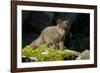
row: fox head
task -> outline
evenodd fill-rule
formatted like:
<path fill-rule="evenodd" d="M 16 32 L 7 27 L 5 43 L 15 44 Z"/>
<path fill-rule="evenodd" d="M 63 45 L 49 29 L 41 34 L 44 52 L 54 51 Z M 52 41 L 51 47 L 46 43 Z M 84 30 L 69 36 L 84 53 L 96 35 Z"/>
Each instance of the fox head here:
<path fill-rule="evenodd" d="M 58 19 L 57 21 L 57 25 L 59 28 L 66 29 L 70 27 L 70 23 L 69 20 L 64 20 Z"/>

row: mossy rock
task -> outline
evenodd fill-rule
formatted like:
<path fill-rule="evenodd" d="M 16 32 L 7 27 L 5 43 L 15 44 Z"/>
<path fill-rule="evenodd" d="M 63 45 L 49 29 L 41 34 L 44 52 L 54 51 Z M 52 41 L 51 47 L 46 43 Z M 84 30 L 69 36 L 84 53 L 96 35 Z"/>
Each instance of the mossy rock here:
<path fill-rule="evenodd" d="M 34 49 L 29 45 L 28 45 L 24 48 L 22 50 L 22 55 L 26 57 L 27 58 L 34 57 L 32 58 L 37 58 L 39 62 L 40 61 L 64 61 L 66 59 L 67 60 L 71 59 L 70 60 L 74 58 L 73 54 L 65 49 L 64 50 L 54 49 L 48 47 L 48 44 L 44 44 L 40 46 L 35 49 Z"/>

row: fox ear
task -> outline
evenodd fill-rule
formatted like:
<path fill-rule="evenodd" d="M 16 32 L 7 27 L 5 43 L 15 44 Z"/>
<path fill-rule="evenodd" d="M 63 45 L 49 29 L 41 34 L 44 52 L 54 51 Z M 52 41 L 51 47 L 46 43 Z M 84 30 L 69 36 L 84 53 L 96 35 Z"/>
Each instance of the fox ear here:
<path fill-rule="evenodd" d="M 62 20 L 60 18 L 57 20 L 57 24 L 61 24 Z"/>

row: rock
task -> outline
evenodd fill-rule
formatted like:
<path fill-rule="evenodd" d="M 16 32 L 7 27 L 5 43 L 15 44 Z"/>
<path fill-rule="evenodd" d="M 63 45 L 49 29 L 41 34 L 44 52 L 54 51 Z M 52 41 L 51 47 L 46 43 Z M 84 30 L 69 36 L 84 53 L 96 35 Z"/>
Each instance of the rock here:
<path fill-rule="evenodd" d="M 39 60 L 35 57 L 30 57 L 22 56 L 22 62 L 34 62 Z"/>
<path fill-rule="evenodd" d="M 38 38 L 39 34 L 32 32 L 28 32 L 24 34 L 23 33 L 22 40 L 22 48 L 23 48 L 27 45 L 31 43 L 33 41 Z"/>
<path fill-rule="evenodd" d="M 22 14 L 22 19 L 23 17 L 22 22 L 26 22 L 30 17 L 31 16 L 31 12 L 25 11 L 23 9 Z"/>
<path fill-rule="evenodd" d="M 65 50 L 71 52 L 74 56 L 78 56 L 82 53 L 72 50 Z"/>
<path fill-rule="evenodd" d="M 49 52 L 48 50 L 44 50 L 46 51 L 42 52 L 42 54 L 46 55 L 50 53 Z"/>
<path fill-rule="evenodd" d="M 79 51 L 77 52 L 82 52 L 87 49 L 89 50 L 89 42 L 90 44 L 89 39 L 91 38 L 87 37 L 83 37 L 81 38 L 79 37 L 83 35 L 78 35 L 77 33 L 77 37 L 76 35 L 74 39 L 70 38 L 65 39 L 69 41 L 67 42 L 66 40 L 65 44 L 69 46 L 66 47 L 69 48 L 72 50 Z"/>
<path fill-rule="evenodd" d="M 22 56 L 22 62 L 31 62 L 30 59 L 25 56 Z"/>
<path fill-rule="evenodd" d="M 32 28 L 33 27 L 33 29 L 35 29 L 35 31 L 37 31 L 37 32 L 41 32 L 42 30 L 51 24 L 54 15 L 54 13 L 51 12 L 38 12 L 37 10 L 36 12 L 32 12 L 32 18 L 31 18 L 31 21 L 29 22 Z M 34 30 L 33 31 L 34 31 Z"/>
<path fill-rule="evenodd" d="M 30 62 L 34 62 L 39 60 L 35 57 L 30 57 L 29 56 Z"/>
<path fill-rule="evenodd" d="M 90 17 L 89 19 L 90 15 L 88 14 L 80 14 L 76 19 L 75 17 L 76 20 L 75 21 L 72 25 L 68 35 L 66 36 L 65 45 L 66 47 L 76 51 L 82 52 L 87 49 L 89 50 L 90 46 L 89 47 L 90 41 L 89 43 L 90 37 L 89 39 L 90 35 L 90 24 L 89 26 L 90 22 L 89 21 Z"/>
<path fill-rule="evenodd" d="M 90 51 L 88 50 L 86 50 L 80 54 L 76 59 L 77 60 L 83 60 L 91 58 L 90 57 Z"/>

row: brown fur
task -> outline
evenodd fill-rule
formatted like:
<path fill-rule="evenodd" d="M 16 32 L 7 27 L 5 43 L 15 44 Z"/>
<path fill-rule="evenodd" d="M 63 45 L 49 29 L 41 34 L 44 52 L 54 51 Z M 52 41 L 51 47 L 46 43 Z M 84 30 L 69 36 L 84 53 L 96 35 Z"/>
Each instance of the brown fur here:
<path fill-rule="evenodd" d="M 65 21 L 66 20 L 63 21 L 60 19 L 57 20 L 57 25 L 55 26 L 50 26 L 46 28 L 43 30 L 38 38 L 30 44 L 33 48 L 35 48 L 39 46 L 44 43 L 47 43 L 48 44 L 50 48 L 58 48 L 63 49 L 64 47 L 64 41 L 65 31 L 66 27 L 68 30 L 69 26 L 69 20 Z"/>

